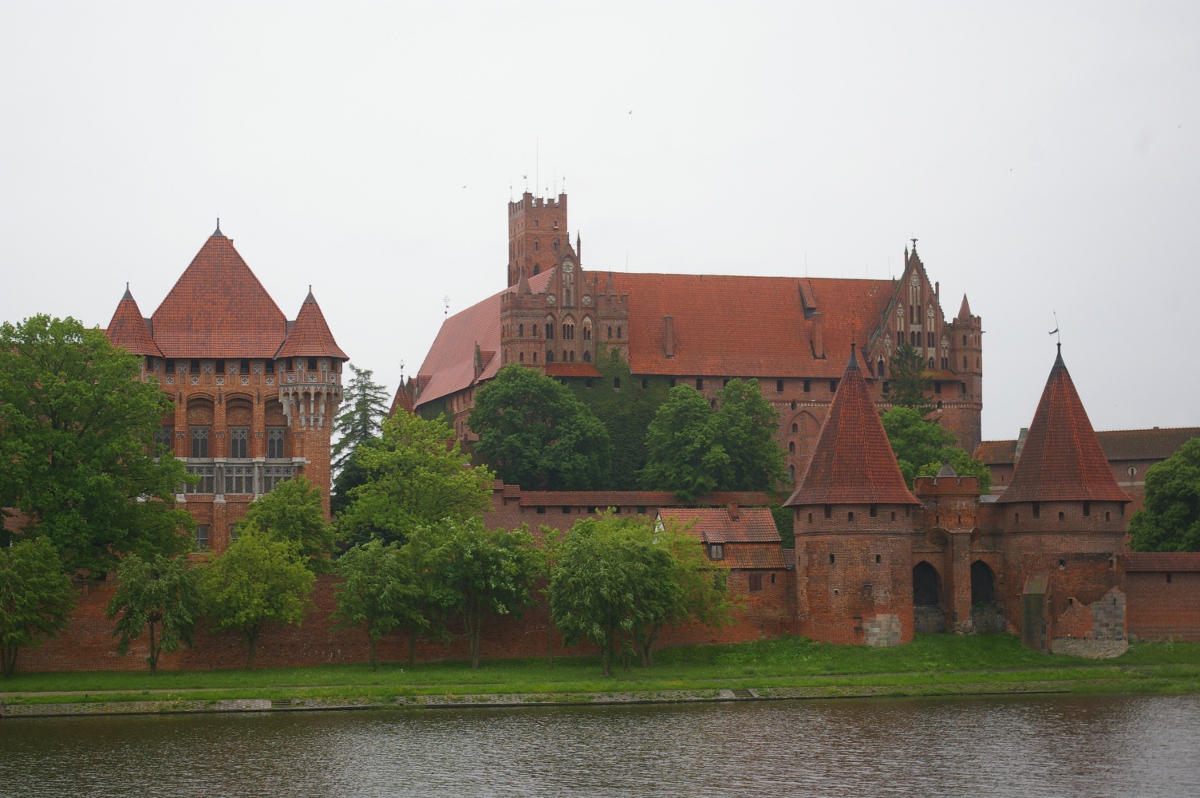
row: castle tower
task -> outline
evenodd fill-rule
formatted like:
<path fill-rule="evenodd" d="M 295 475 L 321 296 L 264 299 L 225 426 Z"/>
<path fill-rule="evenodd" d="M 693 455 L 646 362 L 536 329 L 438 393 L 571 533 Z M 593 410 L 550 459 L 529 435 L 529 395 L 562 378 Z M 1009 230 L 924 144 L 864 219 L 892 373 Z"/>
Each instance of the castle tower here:
<path fill-rule="evenodd" d="M 507 286 L 515 286 L 522 272 L 528 277 L 532 277 L 557 264 L 561 256 L 564 245 L 569 243 L 567 232 L 567 195 L 561 192 L 556 199 L 535 197 L 527 190 L 519 201 L 510 201 L 508 205 L 508 220 L 509 242 Z"/>
<path fill-rule="evenodd" d="M 973 452 L 982 437 L 980 423 L 983 391 L 982 380 L 982 319 L 972 314 L 965 294 L 957 317 L 946 326 L 945 335 L 948 345 L 948 365 L 957 378 L 958 386 L 952 386 L 946 401 L 962 407 L 963 411 L 954 413 L 946 419 L 946 426 L 957 435 L 959 445 L 969 452 Z"/>
<path fill-rule="evenodd" d="M 920 503 L 907 488 L 852 348 L 850 360 L 840 381 L 812 455 L 796 489 L 785 505 L 794 509 L 799 633 L 818 641 L 879 646 L 897 645 L 911 641 L 914 629 L 912 582 L 913 508 Z"/>
<path fill-rule="evenodd" d="M 1008 620 L 1018 626 L 1027 645 L 1047 651 L 1056 638 L 1124 639 L 1124 615 L 1123 576 L 1118 556 L 1124 547 L 1126 525 L 1125 506 L 1131 499 L 1117 483 L 1061 355 L 1061 346 L 1040 400 L 1010 484 L 996 502 L 1002 528 L 1001 549 L 1012 570 L 1005 604 L 1022 608 L 1019 618 L 1012 612 Z"/>

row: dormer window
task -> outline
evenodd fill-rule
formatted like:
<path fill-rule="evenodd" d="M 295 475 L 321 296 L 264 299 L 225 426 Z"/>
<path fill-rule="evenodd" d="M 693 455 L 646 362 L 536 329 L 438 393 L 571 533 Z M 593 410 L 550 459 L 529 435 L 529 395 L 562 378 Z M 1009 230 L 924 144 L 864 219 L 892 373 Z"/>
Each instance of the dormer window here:
<path fill-rule="evenodd" d="M 708 555 L 710 560 L 723 560 L 724 558 L 723 544 L 716 543 L 714 544 L 710 544 L 708 548 Z"/>

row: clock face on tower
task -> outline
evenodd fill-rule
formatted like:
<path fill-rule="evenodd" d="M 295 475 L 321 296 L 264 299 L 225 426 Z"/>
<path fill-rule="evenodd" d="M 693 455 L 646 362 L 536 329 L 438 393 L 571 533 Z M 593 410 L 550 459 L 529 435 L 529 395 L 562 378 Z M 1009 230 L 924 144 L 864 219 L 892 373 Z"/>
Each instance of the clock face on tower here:
<path fill-rule="evenodd" d="M 565 273 L 569 273 L 572 272 L 574 267 L 572 262 L 568 261 L 564 261 L 562 268 Z"/>

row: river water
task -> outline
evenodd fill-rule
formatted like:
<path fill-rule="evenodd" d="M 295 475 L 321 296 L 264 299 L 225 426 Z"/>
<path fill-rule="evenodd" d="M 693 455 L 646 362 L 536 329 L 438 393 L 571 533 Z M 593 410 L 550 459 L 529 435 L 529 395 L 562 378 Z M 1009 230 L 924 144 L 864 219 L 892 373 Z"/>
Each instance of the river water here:
<path fill-rule="evenodd" d="M 0 720 L 0 796 L 509 796 L 878 796 L 1200 796 L 1200 696 L 1172 697 L 1043 697 L 848 700 L 607 707 L 295 713 Z"/>

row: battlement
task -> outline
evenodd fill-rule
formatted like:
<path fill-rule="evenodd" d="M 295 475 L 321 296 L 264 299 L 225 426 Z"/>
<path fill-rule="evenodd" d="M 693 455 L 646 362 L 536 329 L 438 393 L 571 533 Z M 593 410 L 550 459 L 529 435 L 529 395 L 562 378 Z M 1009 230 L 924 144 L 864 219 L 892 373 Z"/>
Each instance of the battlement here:
<path fill-rule="evenodd" d="M 557 198 L 549 198 L 535 197 L 531 192 L 525 192 L 520 200 L 508 202 L 509 216 L 514 216 L 535 210 L 566 210 L 567 204 L 567 197 L 566 193 L 560 193 Z"/>

